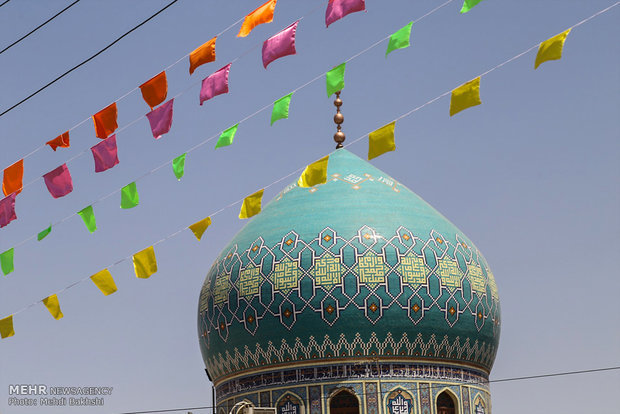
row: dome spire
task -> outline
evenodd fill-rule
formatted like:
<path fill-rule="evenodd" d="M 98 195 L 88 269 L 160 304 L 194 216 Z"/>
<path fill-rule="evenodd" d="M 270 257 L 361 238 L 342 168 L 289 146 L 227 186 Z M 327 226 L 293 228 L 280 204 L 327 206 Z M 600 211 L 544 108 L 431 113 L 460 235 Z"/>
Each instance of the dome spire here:
<path fill-rule="evenodd" d="M 341 91 L 335 92 L 336 96 L 334 103 L 337 111 L 334 117 L 334 121 L 337 126 L 337 131 L 334 135 L 334 140 L 337 144 L 336 149 L 343 148 L 342 144 L 345 140 L 345 134 L 341 130 L 341 125 L 344 121 L 344 117 L 340 111 L 340 107 L 343 103 L 341 99 L 340 100 L 340 95 Z"/>

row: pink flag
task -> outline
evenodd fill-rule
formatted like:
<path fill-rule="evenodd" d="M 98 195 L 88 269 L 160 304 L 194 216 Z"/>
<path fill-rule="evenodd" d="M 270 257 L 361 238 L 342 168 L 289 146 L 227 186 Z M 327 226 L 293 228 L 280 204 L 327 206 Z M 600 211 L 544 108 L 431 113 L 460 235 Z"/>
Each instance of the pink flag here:
<path fill-rule="evenodd" d="M 204 101 L 208 100 L 216 96 L 221 94 L 228 93 L 228 77 L 231 64 L 229 64 L 214 73 L 202 81 L 202 85 L 200 93 L 200 105 L 202 105 Z"/>
<path fill-rule="evenodd" d="M 116 136 L 114 134 L 99 143 L 91 148 L 95 164 L 95 171 L 96 173 L 105 171 L 113 167 L 119 163 L 119 160 L 117 154 L 117 149 Z"/>
<path fill-rule="evenodd" d="M 340 19 L 351 13 L 365 10 L 365 0 L 329 0 L 325 16 L 325 21 L 327 28 L 331 24 Z"/>
<path fill-rule="evenodd" d="M 297 27 L 299 20 L 280 32 L 266 40 L 263 44 L 262 53 L 263 66 L 267 68 L 268 64 L 279 58 L 289 55 L 296 54 L 295 41 L 295 36 Z"/>
<path fill-rule="evenodd" d="M 173 116 L 173 107 L 174 97 L 156 109 L 153 110 L 146 115 L 149 121 L 154 138 L 157 139 L 161 138 L 162 135 L 168 133 L 171 127 Z"/>
<path fill-rule="evenodd" d="M 50 193 L 54 198 L 58 198 L 66 195 L 73 191 L 72 179 L 69 171 L 65 163 L 57 168 L 49 172 L 43 176 L 46 185 Z"/>
<path fill-rule="evenodd" d="M 0 200 L 0 227 L 4 227 L 10 223 L 13 220 L 17 219 L 15 211 L 15 205 L 16 193 L 14 192 L 4 198 L 4 199 Z"/>

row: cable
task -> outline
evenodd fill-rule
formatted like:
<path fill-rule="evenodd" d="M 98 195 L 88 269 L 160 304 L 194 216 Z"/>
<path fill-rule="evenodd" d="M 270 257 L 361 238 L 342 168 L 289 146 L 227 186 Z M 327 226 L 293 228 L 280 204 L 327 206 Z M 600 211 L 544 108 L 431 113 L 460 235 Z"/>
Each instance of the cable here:
<path fill-rule="evenodd" d="M 4 2 L 0 4 L 0 8 L 1 7 L 8 3 L 10 0 L 5 0 Z"/>
<path fill-rule="evenodd" d="M 0 51 L 0 55 L 6 51 L 26 38 L 51 21 L 82 0 L 76 0 L 70 4 L 50 18 L 29 32 Z M 0 7 L 8 2 L 9 0 L 8 0 L 0 6 Z"/>
<path fill-rule="evenodd" d="M 489 380 L 488 383 L 510 382 L 543 378 L 565 376 L 608 371 L 616 370 L 620 369 L 620 366 L 616 366 L 612 367 L 609 367 L 594 369 L 575 371 L 571 371 L 529 376 L 519 377 L 514 377 L 495 380 Z M 157 410 L 139 411 L 123 412 L 117 414 L 144 414 L 163 413 L 179 411 L 210 409 L 218 407 L 216 406 L 196 406 L 198 407 L 176 408 Z M 446 384 L 433 384 L 425 389 L 444 388 Z M 356 393 L 356 395 L 361 396 L 369 395 L 365 392 L 360 393 Z M 414 388 L 402 387 L 406 390 L 411 391 L 415 390 Z M 328 400 L 329 396 L 324 396 L 319 397 L 324 400 Z M 380 381 L 380 376 L 376 379 Z M 467 383 L 468 385 L 473 383 Z"/>
<path fill-rule="evenodd" d="M 106 46 L 87 59 L 76 65 L 37 90 L 2 112 L 0 114 L 0 118 L 4 115 L 27 101 L 56 82 L 101 54 L 125 37 L 145 24 L 163 12 L 179 0 L 172 0 L 171 2 L 155 13 L 128 31 L 123 34 L 111 43 Z"/>

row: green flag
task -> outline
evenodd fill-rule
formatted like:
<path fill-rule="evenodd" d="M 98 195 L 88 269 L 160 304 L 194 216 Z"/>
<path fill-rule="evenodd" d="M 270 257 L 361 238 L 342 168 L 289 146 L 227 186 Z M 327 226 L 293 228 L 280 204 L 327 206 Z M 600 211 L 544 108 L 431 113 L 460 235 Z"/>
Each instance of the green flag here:
<path fill-rule="evenodd" d="M 92 205 L 85 208 L 78 212 L 82 219 L 89 232 L 92 233 L 97 230 L 96 220 L 93 209 Z"/>
<path fill-rule="evenodd" d="M 326 85 L 327 93 L 328 97 L 329 97 L 336 92 L 342 90 L 344 87 L 344 78 L 345 68 L 346 62 L 335 67 L 331 70 L 326 73 Z"/>
<path fill-rule="evenodd" d="M 0 254 L 0 265 L 4 274 L 7 275 L 14 271 L 14 248 L 12 248 Z"/>
<path fill-rule="evenodd" d="M 184 169 L 185 163 L 186 153 L 183 153 L 183 154 L 173 159 L 172 164 L 173 171 L 176 177 L 179 181 L 184 175 Z"/>
<path fill-rule="evenodd" d="M 239 124 L 238 123 L 233 126 L 223 131 L 220 136 L 215 147 L 215 149 L 222 147 L 224 147 L 232 144 L 235 135 Z"/>
<path fill-rule="evenodd" d="M 474 7 L 483 0 L 464 0 L 464 1 L 461 11 L 460 9 L 460 13 L 465 13 L 472 9 Z"/>
<path fill-rule="evenodd" d="M 271 126 L 276 120 L 284 119 L 288 118 L 289 114 L 289 107 L 291 98 L 293 93 L 291 93 L 279 99 L 274 102 L 273 107 L 271 118 Z"/>
<path fill-rule="evenodd" d="M 44 239 L 50 233 L 52 229 L 52 228 L 51 224 L 49 227 L 45 229 L 38 233 L 37 238 L 38 241 L 40 241 Z"/>
<path fill-rule="evenodd" d="M 137 191 L 136 183 L 132 182 L 121 189 L 121 209 L 129 209 L 134 207 L 139 204 L 139 195 Z"/>
<path fill-rule="evenodd" d="M 391 35 L 389 41 L 386 53 L 386 57 L 391 52 L 398 49 L 406 48 L 410 46 L 410 38 L 412 26 L 413 22 L 411 22 Z"/>

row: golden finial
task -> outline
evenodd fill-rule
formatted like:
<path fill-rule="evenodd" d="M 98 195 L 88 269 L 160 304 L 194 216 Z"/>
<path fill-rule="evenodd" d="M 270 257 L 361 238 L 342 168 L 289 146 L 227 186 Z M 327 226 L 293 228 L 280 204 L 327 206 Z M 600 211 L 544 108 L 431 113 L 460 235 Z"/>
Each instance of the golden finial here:
<path fill-rule="evenodd" d="M 337 131 L 334 135 L 334 140 L 337 144 L 336 149 L 343 148 L 342 144 L 345 140 L 345 134 L 341 130 L 341 125 L 344 121 L 344 117 L 340 111 L 340 107 L 343 103 L 341 99 L 340 100 L 340 95 L 341 91 L 336 91 L 336 98 L 333 104 L 336 106 L 337 112 L 334 117 L 334 121 L 337 125 Z"/>

